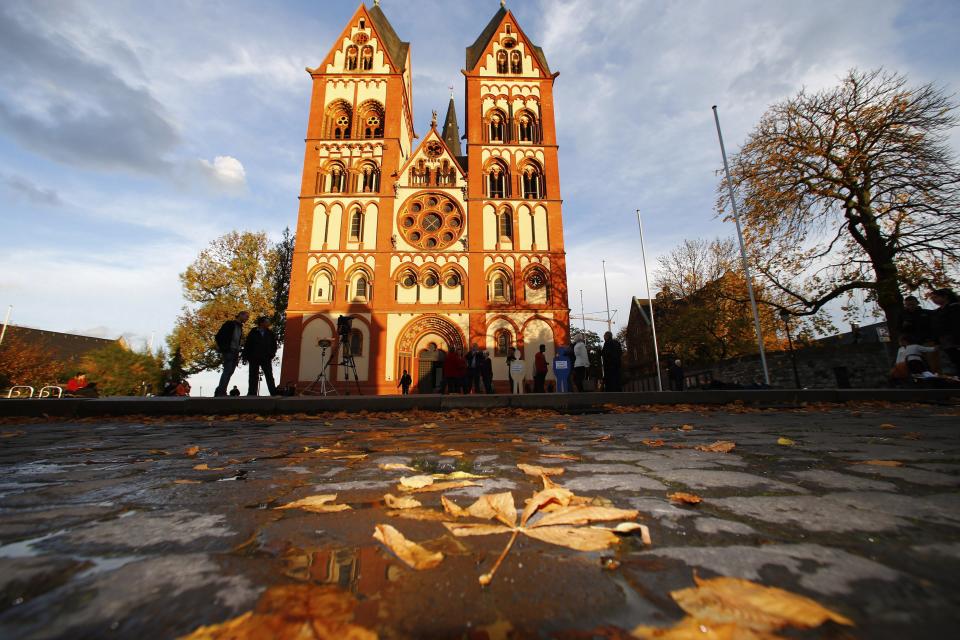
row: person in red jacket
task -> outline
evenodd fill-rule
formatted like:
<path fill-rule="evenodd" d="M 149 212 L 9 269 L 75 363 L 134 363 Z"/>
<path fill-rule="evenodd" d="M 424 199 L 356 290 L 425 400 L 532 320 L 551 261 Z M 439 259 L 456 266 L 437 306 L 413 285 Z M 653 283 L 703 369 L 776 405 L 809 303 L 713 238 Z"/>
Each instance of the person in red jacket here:
<path fill-rule="evenodd" d="M 447 355 L 443 362 L 443 381 L 441 393 L 457 393 L 460 391 L 461 379 L 465 371 L 465 364 L 459 353 L 455 350 L 451 349 Z"/>
<path fill-rule="evenodd" d="M 534 390 L 535 393 L 545 393 L 545 380 L 548 370 L 548 366 L 545 355 L 545 345 L 541 344 L 538 351 L 535 355 L 535 361 Z"/>

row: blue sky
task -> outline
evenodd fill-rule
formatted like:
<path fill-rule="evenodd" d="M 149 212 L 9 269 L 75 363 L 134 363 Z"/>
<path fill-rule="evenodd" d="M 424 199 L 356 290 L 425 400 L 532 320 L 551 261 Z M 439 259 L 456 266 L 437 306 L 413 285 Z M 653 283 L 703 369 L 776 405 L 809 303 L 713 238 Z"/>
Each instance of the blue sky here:
<path fill-rule="evenodd" d="M 303 67 L 317 65 L 356 7 L 356 0 L 276 2 L 6 0 L 0 4 L 0 268 L 0 305 L 14 304 L 14 323 L 105 336 L 127 335 L 135 345 L 155 333 L 158 343 L 170 329 L 182 303 L 177 275 L 212 238 L 231 229 L 265 230 L 273 237 L 295 222 L 310 80 Z M 630 295 L 644 295 L 634 210 L 643 210 L 649 262 L 687 237 L 711 237 L 732 232 L 712 211 L 720 159 L 710 106 L 718 104 L 729 152 L 736 149 L 767 106 L 801 89 L 831 86 L 847 69 L 885 67 L 957 92 L 960 87 L 960 3 L 953 1 L 864 0 L 789 2 L 752 1 L 512 0 L 508 6 L 560 75 L 555 87 L 571 306 L 578 310 L 580 288 L 588 312 L 604 309 L 600 260 L 606 257 L 611 303 L 625 323 Z M 431 109 L 443 110 L 453 83 L 462 124 L 464 52 L 498 7 L 498 0 L 383 0 L 381 5 L 401 37 L 411 42 L 417 131 L 427 131 Z"/>

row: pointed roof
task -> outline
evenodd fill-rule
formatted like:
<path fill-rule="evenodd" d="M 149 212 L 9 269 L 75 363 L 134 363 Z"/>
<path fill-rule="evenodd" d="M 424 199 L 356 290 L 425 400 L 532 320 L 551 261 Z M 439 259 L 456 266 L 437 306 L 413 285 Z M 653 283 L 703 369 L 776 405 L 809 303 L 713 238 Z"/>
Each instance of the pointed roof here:
<path fill-rule="evenodd" d="M 374 27 L 390 57 L 399 71 L 403 72 L 405 68 L 409 46 L 409 42 L 402 41 L 383 12 L 377 2 L 368 12 L 373 23 Z"/>
<path fill-rule="evenodd" d="M 500 25 L 507 16 L 511 16 L 518 31 L 522 34 L 521 30 L 511 12 L 501 3 L 501 6 L 472 45 L 466 49 L 466 70 L 469 71 L 475 68 L 490 41 L 496 34 Z M 523 34 L 525 39 L 530 43 L 534 55 L 544 71 L 548 77 L 551 73 L 542 48 L 534 44 Z"/>
<path fill-rule="evenodd" d="M 442 131 L 442 139 L 450 151 L 456 158 L 462 156 L 459 128 L 455 108 L 455 102 L 453 96 L 451 96 Z"/>
<path fill-rule="evenodd" d="M 433 122 L 430 129 L 413 151 L 410 156 L 397 172 L 398 176 L 402 176 L 409 166 L 413 165 L 418 158 L 422 155 L 425 148 L 431 141 L 439 141 L 443 146 L 443 154 L 447 155 L 452 158 L 457 169 L 461 177 L 466 178 L 466 156 L 459 156 L 455 154 L 438 131 L 435 122 Z"/>

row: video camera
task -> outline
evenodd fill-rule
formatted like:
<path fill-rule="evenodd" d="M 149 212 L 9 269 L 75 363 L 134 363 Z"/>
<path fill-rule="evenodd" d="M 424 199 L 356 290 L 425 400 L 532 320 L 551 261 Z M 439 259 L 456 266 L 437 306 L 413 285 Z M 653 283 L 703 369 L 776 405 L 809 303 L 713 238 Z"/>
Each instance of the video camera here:
<path fill-rule="evenodd" d="M 351 334 L 353 318 L 352 316 L 344 316 L 342 315 L 338 317 L 337 324 L 337 332 L 342 341 L 347 340 Z"/>

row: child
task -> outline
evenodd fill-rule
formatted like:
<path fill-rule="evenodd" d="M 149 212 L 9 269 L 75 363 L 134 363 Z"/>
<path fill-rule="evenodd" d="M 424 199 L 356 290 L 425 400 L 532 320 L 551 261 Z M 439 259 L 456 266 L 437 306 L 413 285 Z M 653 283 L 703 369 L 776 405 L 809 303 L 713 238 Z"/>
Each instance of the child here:
<path fill-rule="evenodd" d="M 398 385 L 398 387 L 402 387 L 402 395 L 408 395 L 409 391 L 412 381 L 411 377 L 406 369 L 404 369 Z"/>

